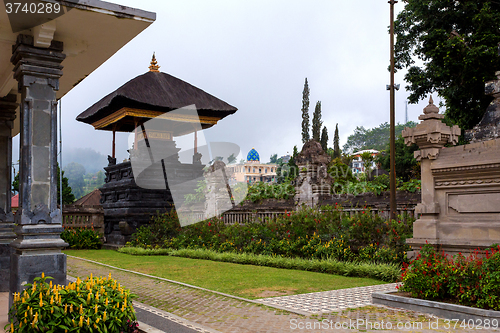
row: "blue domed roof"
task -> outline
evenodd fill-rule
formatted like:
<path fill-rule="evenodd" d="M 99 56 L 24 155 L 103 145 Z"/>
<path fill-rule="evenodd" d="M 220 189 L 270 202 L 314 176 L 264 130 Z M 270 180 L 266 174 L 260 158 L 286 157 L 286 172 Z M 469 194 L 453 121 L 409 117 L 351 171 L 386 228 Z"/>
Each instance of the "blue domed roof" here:
<path fill-rule="evenodd" d="M 258 152 L 253 148 L 250 150 L 247 156 L 247 161 L 260 161 L 260 157 Z"/>

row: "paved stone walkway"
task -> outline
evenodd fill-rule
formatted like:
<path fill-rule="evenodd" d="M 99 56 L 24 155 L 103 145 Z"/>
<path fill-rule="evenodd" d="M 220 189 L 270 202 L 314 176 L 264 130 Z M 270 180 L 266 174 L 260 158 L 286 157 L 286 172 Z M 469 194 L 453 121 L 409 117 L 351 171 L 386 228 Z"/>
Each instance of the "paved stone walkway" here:
<path fill-rule="evenodd" d="M 192 288 L 107 267 L 77 259 L 68 257 L 67 262 L 69 275 L 84 278 L 92 273 L 96 276 L 106 276 L 111 272 L 112 276 L 136 295 L 138 301 L 184 319 L 199 326 L 198 331 L 203 332 L 203 327 L 211 331 L 242 333 L 259 332 L 267 333 L 294 332 L 437 332 L 428 328 L 430 322 L 439 324 L 439 332 L 470 332 L 474 330 L 444 330 L 444 322 L 430 316 L 406 310 L 400 310 L 378 306 L 366 306 L 359 308 L 306 316 L 295 314 L 261 305 L 227 297 L 209 292 Z"/>
<path fill-rule="evenodd" d="M 298 310 L 312 314 L 316 313 L 331 312 L 351 308 L 355 308 L 373 304 L 372 303 L 371 293 L 376 292 L 397 291 L 396 287 L 398 283 L 387 284 L 364 287 L 360 287 L 322 292 L 309 293 L 305 294 L 278 297 L 259 299 L 258 301 L 270 306 L 276 305 L 280 307 L 292 310 Z"/>

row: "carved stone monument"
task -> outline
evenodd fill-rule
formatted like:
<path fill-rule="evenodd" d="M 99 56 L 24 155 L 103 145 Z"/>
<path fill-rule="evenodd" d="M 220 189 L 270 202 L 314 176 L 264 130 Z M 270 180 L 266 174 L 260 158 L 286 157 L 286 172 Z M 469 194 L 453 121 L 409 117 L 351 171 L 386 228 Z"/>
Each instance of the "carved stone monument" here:
<path fill-rule="evenodd" d="M 331 159 L 330 156 L 323 151 L 321 144 L 311 139 L 303 146 L 302 150 L 296 157 L 295 162 L 298 167 L 299 174 L 296 180 L 296 193 L 295 197 L 296 207 L 300 207 L 304 204 L 310 207 L 317 205 L 321 201 L 326 200 L 331 198 L 331 190 L 333 182 L 333 178 L 328 173 L 328 165 Z"/>
<path fill-rule="evenodd" d="M 500 138 L 482 142 L 477 142 L 461 146 L 443 148 L 446 143 L 456 144 L 461 130 L 456 126 L 451 128 L 442 123 L 438 108 L 430 100 L 430 104 L 424 110 L 424 115 L 419 117 L 422 121 L 415 129 L 405 128 L 403 135 L 406 144 L 417 144 L 421 149 L 415 152 L 415 157 L 421 162 L 422 176 L 422 202 L 415 208 L 421 217 L 414 223 L 413 238 L 406 241 L 415 250 L 408 254 L 410 258 L 415 255 L 419 248 L 428 242 L 437 248 L 453 255 L 459 252 L 466 253 L 477 248 L 481 249 L 500 242 L 500 175 Z"/>
<path fill-rule="evenodd" d="M 471 130 L 466 131 L 465 136 L 471 143 L 490 140 L 499 138 L 500 128 L 499 129 L 500 121 L 500 71 L 496 71 L 497 80 L 487 82 L 485 88 L 485 94 L 493 96 L 494 100 L 489 105 L 480 123 Z"/>
<path fill-rule="evenodd" d="M 230 190 L 228 180 L 228 176 L 226 173 L 225 163 L 221 161 L 215 161 L 214 164 L 209 167 L 204 174 L 205 179 L 207 184 L 205 192 L 205 217 L 219 216 L 223 213 L 235 207 L 234 200 L 230 195 Z"/>

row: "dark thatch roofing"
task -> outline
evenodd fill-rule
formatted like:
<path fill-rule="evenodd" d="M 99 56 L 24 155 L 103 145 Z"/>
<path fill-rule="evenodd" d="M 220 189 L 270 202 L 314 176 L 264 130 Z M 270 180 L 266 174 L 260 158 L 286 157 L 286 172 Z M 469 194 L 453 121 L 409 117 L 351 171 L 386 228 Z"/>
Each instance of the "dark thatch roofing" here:
<path fill-rule="evenodd" d="M 91 124 L 98 120 L 107 116 L 124 107 L 148 110 L 167 112 L 190 105 L 195 104 L 198 111 L 199 116 L 211 116 L 221 119 L 236 112 L 236 108 L 196 87 L 186 82 L 168 74 L 161 72 L 148 72 L 131 80 L 96 103 L 78 116 L 76 119 L 82 122 Z"/>

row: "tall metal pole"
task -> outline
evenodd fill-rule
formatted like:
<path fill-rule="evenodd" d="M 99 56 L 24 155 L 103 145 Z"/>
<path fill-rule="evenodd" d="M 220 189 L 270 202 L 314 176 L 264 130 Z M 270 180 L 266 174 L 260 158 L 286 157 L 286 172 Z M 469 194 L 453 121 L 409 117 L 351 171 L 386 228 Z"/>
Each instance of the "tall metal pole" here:
<path fill-rule="evenodd" d="M 394 58 L 394 4 L 398 2 L 394 0 L 389 0 L 390 8 L 390 74 L 391 78 L 390 87 L 390 219 L 396 219 L 397 212 L 396 195 L 396 181 L 395 158 L 395 94 L 394 71 L 394 67 L 395 63 Z"/>

